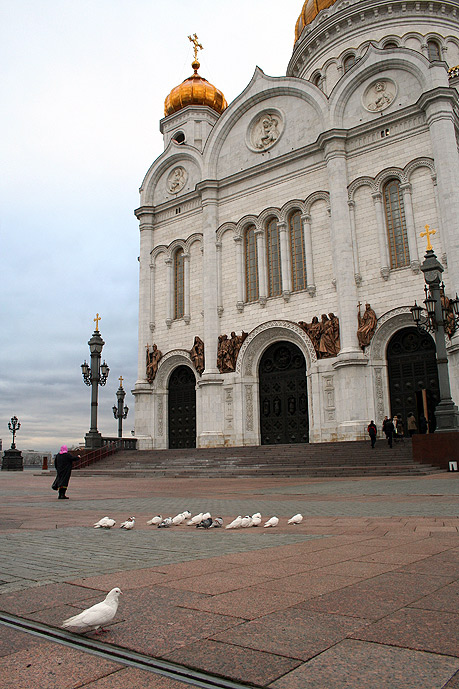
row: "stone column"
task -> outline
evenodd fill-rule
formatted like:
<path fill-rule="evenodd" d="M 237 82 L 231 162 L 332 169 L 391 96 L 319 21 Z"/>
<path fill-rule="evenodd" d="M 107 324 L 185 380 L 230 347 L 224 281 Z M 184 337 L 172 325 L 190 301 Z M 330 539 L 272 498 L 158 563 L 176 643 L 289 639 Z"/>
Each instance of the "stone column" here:
<path fill-rule="evenodd" d="M 238 312 L 242 312 L 244 308 L 245 294 L 244 285 L 245 287 L 244 264 L 243 237 L 237 235 L 233 237 L 236 244 L 236 268 L 237 290 L 237 301 L 236 305 Z"/>
<path fill-rule="evenodd" d="M 292 282 L 291 259 L 289 247 L 287 224 L 284 222 L 280 222 L 278 226 L 280 238 L 281 260 L 282 293 L 284 300 L 289 302 L 292 290 Z"/>
<path fill-rule="evenodd" d="M 255 232 L 257 251 L 257 265 L 259 284 L 259 304 L 264 307 L 267 301 L 267 280 L 265 234 L 264 229 L 256 229 Z"/>
<path fill-rule="evenodd" d="M 355 220 L 355 204 L 354 200 L 348 200 L 348 205 L 350 218 L 353 249 L 354 269 L 354 277 L 356 285 L 360 287 L 362 280 L 360 269 L 358 247 L 357 240 Z"/>
<path fill-rule="evenodd" d="M 221 317 L 223 313 L 223 306 L 222 283 L 222 241 L 217 241 L 215 245 L 217 254 L 217 312 L 219 317 Z"/>
<path fill-rule="evenodd" d="M 367 363 L 359 346 L 357 335 L 358 322 L 357 317 L 358 294 L 354 274 L 354 264 L 352 234 L 348 203 L 348 180 L 345 141 L 347 132 L 340 130 L 335 130 L 319 136 L 319 142 L 323 149 L 327 168 L 330 199 L 333 272 L 336 278 L 336 283 L 341 349 L 337 357 L 329 361 L 336 372 L 334 385 L 336 392 L 336 421 L 338 440 L 354 440 L 361 437 L 368 412 L 368 383 L 365 376 L 365 367 Z"/>
<path fill-rule="evenodd" d="M 184 320 L 186 324 L 189 324 L 191 319 L 190 314 L 190 253 L 183 253 L 184 267 Z"/>
<path fill-rule="evenodd" d="M 202 447 L 212 447 L 224 445 L 224 422 L 223 379 L 217 367 L 217 352 L 219 329 L 217 285 L 217 258 L 216 233 L 218 226 L 218 183 L 214 181 L 206 181 L 198 184 L 197 188 L 201 195 L 202 211 L 203 257 L 203 273 L 204 277 L 203 294 L 203 318 L 205 358 L 205 369 L 197 384 L 198 392 L 197 397 L 198 431 L 197 446 Z"/>
<path fill-rule="evenodd" d="M 440 87 L 422 95 L 419 101 L 419 106 L 425 111 L 427 123 L 429 127 L 431 141 L 436 170 L 439 206 L 441 213 L 441 224 L 443 232 L 443 246 L 447 254 L 448 264 L 447 289 L 453 294 L 459 290 L 459 196 L 457 190 L 457 182 L 459 178 L 459 155 L 456 141 L 454 107 L 458 98 L 456 90 L 446 87 Z"/>
<path fill-rule="evenodd" d="M 377 223 L 377 230 L 380 258 L 380 273 L 384 280 L 388 280 L 390 273 L 390 260 L 388 247 L 386 227 L 385 225 L 382 199 L 382 195 L 380 192 L 372 193 Z"/>
<path fill-rule="evenodd" d="M 305 249 L 306 269 L 307 290 L 311 296 L 315 296 L 316 288 L 314 274 L 314 269 L 312 247 L 311 217 L 310 215 L 309 215 L 302 215 L 301 217 L 303 233 L 304 245 Z"/>
<path fill-rule="evenodd" d="M 410 183 L 406 183 L 399 185 L 402 192 L 405 214 L 410 260 L 410 266 L 414 273 L 418 273 L 420 270 L 420 265 L 417 242 L 412 202 L 412 187 Z"/>
<path fill-rule="evenodd" d="M 155 263 L 150 263 L 150 325 L 149 323 L 150 328 L 150 332 L 153 332 L 155 328 L 155 277 L 156 267 Z"/>
<path fill-rule="evenodd" d="M 174 262 L 172 257 L 168 257 L 165 259 L 166 269 L 166 324 L 169 329 L 172 324 L 174 316 L 174 287 L 173 274 Z"/>

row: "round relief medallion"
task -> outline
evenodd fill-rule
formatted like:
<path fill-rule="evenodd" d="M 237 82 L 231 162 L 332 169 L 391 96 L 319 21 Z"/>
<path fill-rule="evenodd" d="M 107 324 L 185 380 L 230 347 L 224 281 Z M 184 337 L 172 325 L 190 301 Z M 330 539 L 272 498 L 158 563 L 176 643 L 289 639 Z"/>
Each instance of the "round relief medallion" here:
<path fill-rule="evenodd" d="M 168 176 L 167 181 L 167 188 L 170 193 L 175 194 L 181 191 L 184 187 L 188 179 L 188 175 L 186 171 L 182 166 L 178 166 L 172 170 Z"/>
<path fill-rule="evenodd" d="M 284 126 L 284 120 L 282 114 L 276 110 L 269 110 L 257 115 L 249 126 L 247 134 L 247 144 L 250 149 L 257 152 L 262 152 L 270 148 L 277 143 L 283 132 Z"/>
<path fill-rule="evenodd" d="M 362 100 L 363 105 L 366 110 L 372 112 L 380 112 L 384 110 L 392 104 L 397 94 L 397 85 L 392 79 L 384 78 L 373 82 L 367 87 L 363 95 Z"/>

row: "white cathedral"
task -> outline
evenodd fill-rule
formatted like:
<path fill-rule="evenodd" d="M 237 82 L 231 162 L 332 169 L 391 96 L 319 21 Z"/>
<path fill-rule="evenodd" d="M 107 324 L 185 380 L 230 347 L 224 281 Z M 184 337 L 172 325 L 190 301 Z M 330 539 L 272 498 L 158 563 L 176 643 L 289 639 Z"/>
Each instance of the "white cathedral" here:
<path fill-rule="evenodd" d="M 383 416 L 426 416 L 432 426 L 439 395 L 435 340 L 416 328 L 409 307 L 424 299 L 424 277 L 420 270 L 429 237 L 444 268 L 445 294 L 452 298 L 459 289 L 459 94 L 459 2 L 455 0 L 306 0 L 296 25 L 293 52 L 284 77 L 267 76 L 258 67 L 244 91 L 228 106 L 222 93 L 199 74 L 197 35 L 192 75 L 169 93 L 160 125 L 165 150 L 148 170 L 140 190 L 140 293 L 138 379 L 133 390 L 136 399 L 135 430 L 139 449 L 234 446 L 364 439 L 371 418 L 380 429 Z M 459 334 L 446 338 L 453 400 L 459 401 Z"/>

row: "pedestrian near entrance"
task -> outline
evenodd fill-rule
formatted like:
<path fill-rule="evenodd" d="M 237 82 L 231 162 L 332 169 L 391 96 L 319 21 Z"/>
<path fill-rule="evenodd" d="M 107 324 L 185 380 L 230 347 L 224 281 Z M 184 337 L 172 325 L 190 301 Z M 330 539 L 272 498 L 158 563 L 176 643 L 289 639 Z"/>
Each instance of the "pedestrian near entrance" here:
<path fill-rule="evenodd" d="M 367 428 L 368 433 L 370 437 L 371 443 L 371 448 L 374 449 L 376 441 L 377 433 L 377 428 L 373 420 L 371 420 L 370 423 Z"/>
<path fill-rule="evenodd" d="M 397 415 L 395 418 L 395 431 L 397 439 L 403 442 L 404 436 L 404 426 L 401 415 Z"/>
<path fill-rule="evenodd" d="M 418 429 L 417 428 L 416 420 L 413 413 L 411 411 L 408 415 L 407 420 L 407 427 L 408 433 L 410 437 L 417 433 Z"/>
<path fill-rule="evenodd" d="M 428 431 L 428 423 L 426 417 L 422 414 L 421 413 L 419 420 L 419 430 L 421 434 L 426 434 Z"/>
<path fill-rule="evenodd" d="M 383 430 L 386 436 L 388 443 L 389 447 L 392 448 L 393 444 L 393 437 L 395 428 L 392 420 L 390 419 L 386 416 L 383 422 Z"/>
<path fill-rule="evenodd" d="M 62 445 L 59 452 L 55 457 L 55 466 L 57 474 L 52 486 L 52 490 L 59 490 L 58 499 L 68 499 L 66 492 L 69 482 L 71 474 L 73 462 L 81 457 L 80 455 L 74 456 L 69 453 L 66 445 Z"/>

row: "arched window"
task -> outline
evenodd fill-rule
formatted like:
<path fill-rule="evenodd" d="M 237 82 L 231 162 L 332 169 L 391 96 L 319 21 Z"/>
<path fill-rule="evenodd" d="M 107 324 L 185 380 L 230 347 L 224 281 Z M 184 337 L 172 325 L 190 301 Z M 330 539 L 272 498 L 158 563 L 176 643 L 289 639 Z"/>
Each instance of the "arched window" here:
<path fill-rule="evenodd" d="M 289 232 L 291 260 L 292 276 L 292 287 L 293 291 L 305 289 L 307 284 L 304 239 L 301 218 L 301 214 L 298 210 L 290 215 L 288 224 Z"/>
<path fill-rule="evenodd" d="M 402 193 L 400 187 L 400 182 L 396 179 L 392 179 L 385 184 L 383 192 L 390 258 L 391 268 L 398 268 L 409 265 L 410 260 L 404 206 Z"/>
<path fill-rule="evenodd" d="M 174 318 L 177 319 L 184 317 L 184 253 L 183 249 L 178 249 L 174 255 Z"/>
<path fill-rule="evenodd" d="M 355 64 L 356 60 L 355 54 L 349 54 L 344 58 L 343 63 L 343 68 L 345 74 L 354 64 Z"/>
<path fill-rule="evenodd" d="M 322 77 L 320 72 L 318 72 L 313 76 L 312 81 L 312 83 L 319 88 L 321 88 L 321 83 Z"/>
<path fill-rule="evenodd" d="M 389 41 L 384 45 L 384 49 L 391 49 L 396 48 L 399 46 L 393 41 Z"/>
<path fill-rule="evenodd" d="M 438 42 L 434 40 L 427 41 L 427 45 L 428 57 L 429 61 L 434 61 L 441 60 L 441 53 L 440 46 Z"/>
<path fill-rule="evenodd" d="M 268 289 L 268 296 L 279 296 L 282 292 L 281 263 L 280 236 L 277 219 L 273 218 L 268 223 L 266 229 L 267 261 Z"/>
<path fill-rule="evenodd" d="M 258 290 L 257 247 L 255 233 L 255 227 L 252 225 L 246 229 L 244 237 L 245 263 L 246 302 L 256 301 L 259 295 Z"/>

